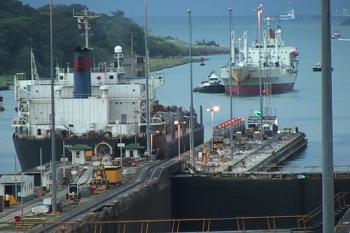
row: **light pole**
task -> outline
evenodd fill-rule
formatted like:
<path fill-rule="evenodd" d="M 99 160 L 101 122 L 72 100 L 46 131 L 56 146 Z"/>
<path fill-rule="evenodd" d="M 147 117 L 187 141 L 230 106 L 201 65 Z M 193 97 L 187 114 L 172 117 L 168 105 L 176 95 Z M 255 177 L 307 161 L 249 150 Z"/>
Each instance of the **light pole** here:
<path fill-rule="evenodd" d="M 212 108 L 208 108 L 207 111 L 211 113 L 211 117 L 212 131 L 212 137 L 211 148 L 214 149 L 214 113 L 220 111 L 220 107 L 218 106 L 213 106 Z"/>
<path fill-rule="evenodd" d="M 178 135 L 178 158 L 180 161 L 181 147 L 180 141 L 181 133 L 181 128 L 180 123 L 181 125 L 180 121 L 176 120 L 174 121 L 174 125 L 178 126 L 177 127 Z"/>
<path fill-rule="evenodd" d="M 56 213 L 57 209 L 56 200 L 56 149 L 55 121 L 55 107 L 54 102 L 55 104 L 54 97 L 54 83 L 55 75 L 54 77 L 53 58 L 53 30 L 52 9 L 52 0 L 49 1 L 50 21 L 50 75 L 51 83 L 50 81 L 51 91 L 51 151 L 52 173 L 52 213 Z"/>
<path fill-rule="evenodd" d="M 146 59 L 145 66 L 145 70 L 146 90 L 146 134 L 147 140 L 146 154 L 150 156 L 151 156 L 151 136 L 150 117 L 150 109 L 149 90 L 149 72 L 148 67 L 149 62 L 148 45 L 148 24 L 147 5 L 147 0 L 144 0 L 144 6 L 145 24 L 144 28 L 145 56 L 145 61 Z"/>
<path fill-rule="evenodd" d="M 192 164 L 193 167 L 194 165 L 194 129 L 193 114 L 194 116 L 193 109 L 193 81 L 192 54 L 192 23 L 191 10 L 189 9 L 187 10 L 188 16 L 189 38 L 189 47 L 190 67 L 190 97 L 191 101 L 190 106 L 190 156 Z"/>
<path fill-rule="evenodd" d="M 229 68 L 230 88 L 229 87 L 230 93 L 230 120 L 234 119 L 233 118 L 233 88 L 232 69 L 232 62 L 235 62 L 235 55 L 233 56 L 235 53 L 235 47 L 233 46 L 232 35 L 232 8 L 229 8 L 229 28 L 230 42 L 229 40 L 230 45 L 230 49 Z M 229 129 L 230 140 L 230 144 L 231 158 L 233 155 L 233 140 L 232 142 L 233 136 L 233 130 L 231 125 Z M 213 134 L 214 132 L 214 127 L 213 129 Z M 213 149 L 213 144 L 212 147 Z"/>
<path fill-rule="evenodd" d="M 332 63 L 331 35 L 331 4 L 331 0 L 322 0 L 321 8 L 322 10 L 322 35 L 321 40 L 322 48 L 321 46 L 322 62 L 322 138 L 322 206 L 323 232 L 334 232 L 334 228 L 335 224 L 334 219 L 334 178 L 333 155 L 333 134 L 332 93 L 332 73 L 331 69 Z"/>
<path fill-rule="evenodd" d="M 257 9 L 258 23 L 258 44 L 259 62 L 259 89 L 260 107 L 260 127 L 261 137 L 263 141 L 263 125 L 262 127 L 263 121 L 263 114 L 264 116 L 263 109 L 262 88 L 262 75 L 261 68 L 262 70 L 261 63 L 261 47 L 260 42 L 261 44 L 261 37 L 260 39 L 261 33 L 261 24 L 263 16 L 263 6 L 264 5 L 260 4 Z"/>

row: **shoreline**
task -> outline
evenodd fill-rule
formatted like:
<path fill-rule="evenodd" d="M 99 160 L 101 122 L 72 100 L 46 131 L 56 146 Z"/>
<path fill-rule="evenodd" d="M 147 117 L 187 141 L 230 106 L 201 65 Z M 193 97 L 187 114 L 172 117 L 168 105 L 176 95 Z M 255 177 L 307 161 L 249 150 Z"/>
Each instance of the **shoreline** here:
<path fill-rule="evenodd" d="M 165 69 L 172 68 L 178 66 L 179 66 L 190 63 L 190 61 L 189 57 L 177 57 L 179 58 L 174 57 L 172 58 L 164 58 L 156 59 L 158 58 L 152 59 L 150 59 L 150 63 L 151 69 L 150 67 L 150 72 L 154 72 L 159 71 Z M 201 61 L 201 59 L 199 58 L 192 58 L 193 63 L 197 63 Z M 208 58 L 204 58 L 204 61 L 210 60 Z"/>
<path fill-rule="evenodd" d="M 10 86 L 0 86 L 0 91 L 9 90 L 10 88 Z"/>

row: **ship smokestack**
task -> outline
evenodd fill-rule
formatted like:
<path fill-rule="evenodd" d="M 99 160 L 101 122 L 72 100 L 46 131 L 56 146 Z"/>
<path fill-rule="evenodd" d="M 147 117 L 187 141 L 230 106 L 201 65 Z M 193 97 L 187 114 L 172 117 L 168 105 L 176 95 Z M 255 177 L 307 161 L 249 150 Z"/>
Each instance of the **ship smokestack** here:
<path fill-rule="evenodd" d="M 90 73 L 91 68 L 92 60 L 91 62 L 90 50 L 86 48 L 80 48 L 80 47 L 75 50 L 74 57 L 74 90 L 73 92 L 74 98 L 87 98 L 91 96 L 91 71 Z"/>

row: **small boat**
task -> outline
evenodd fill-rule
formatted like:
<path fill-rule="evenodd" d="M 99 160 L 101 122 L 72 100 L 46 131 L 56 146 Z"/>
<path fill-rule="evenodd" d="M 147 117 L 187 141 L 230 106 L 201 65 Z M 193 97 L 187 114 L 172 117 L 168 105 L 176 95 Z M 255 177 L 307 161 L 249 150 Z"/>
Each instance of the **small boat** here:
<path fill-rule="evenodd" d="M 322 68 L 321 63 L 318 63 L 312 68 L 314 72 L 318 72 L 322 71 Z M 333 71 L 333 67 L 332 66 L 331 71 Z"/>
<path fill-rule="evenodd" d="M 294 8 L 289 9 L 291 10 L 287 10 L 287 14 L 280 15 L 279 18 L 281 20 L 292 20 L 296 19 L 295 14 Z"/>
<path fill-rule="evenodd" d="M 332 32 L 331 39 L 340 39 L 342 37 L 340 33 L 336 31 L 333 33 Z"/>
<path fill-rule="evenodd" d="M 318 63 L 312 68 L 314 72 L 318 72 L 322 71 L 322 68 L 320 63 Z"/>
<path fill-rule="evenodd" d="M 223 93 L 225 92 L 225 88 L 224 85 L 222 85 L 220 80 L 219 80 L 217 75 L 216 75 L 215 71 L 212 71 L 208 77 L 208 80 L 206 81 L 202 81 L 199 86 L 193 89 L 194 92 L 207 93 Z"/>
<path fill-rule="evenodd" d="M 202 56 L 200 59 L 200 66 L 205 66 L 204 60 L 205 62 L 205 60 Z"/>

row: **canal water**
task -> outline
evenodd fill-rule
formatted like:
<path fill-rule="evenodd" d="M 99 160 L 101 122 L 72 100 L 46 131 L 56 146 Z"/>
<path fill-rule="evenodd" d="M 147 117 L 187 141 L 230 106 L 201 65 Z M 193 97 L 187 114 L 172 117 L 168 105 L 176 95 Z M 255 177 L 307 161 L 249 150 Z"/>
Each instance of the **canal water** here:
<path fill-rule="evenodd" d="M 304 18 L 296 20 L 279 22 L 286 45 L 295 46 L 300 52 L 300 60 L 298 77 L 293 92 L 279 95 L 273 95 L 271 102 L 272 109 L 277 113 L 280 128 L 288 128 L 298 126 L 299 130 L 304 131 L 309 139 L 308 148 L 288 163 L 289 168 L 295 170 L 303 170 L 307 167 L 321 165 L 321 118 L 321 73 L 312 72 L 312 67 L 321 60 L 321 42 L 320 38 L 321 30 L 321 22 L 319 18 Z M 349 93 L 350 81 L 349 77 L 350 67 L 348 62 L 350 47 L 350 42 L 346 40 L 332 40 L 333 87 L 334 161 L 336 166 L 345 166 L 350 165 L 350 107 Z M 163 75 L 167 83 L 156 92 L 161 104 L 170 105 L 180 105 L 189 110 L 190 102 L 190 85 L 189 64 L 163 70 Z M 13 129 L 11 127 L 12 120 L 15 114 L 14 107 L 14 95 L 13 90 L 0 92 L 4 99 L 5 112 L 0 112 L 0 173 L 13 172 L 15 165 L 15 153 L 11 137 Z M 228 17 L 193 17 L 193 42 L 201 40 L 213 40 L 223 46 L 229 46 Z M 194 106 L 197 112 L 200 106 L 204 108 L 203 117 L 205 128 L 205 138 L 209 140 L 211 132 L 211 123 L 210 114 L 204 110 L 216 105 L 220 106 L 220 112 L 215 113 L 214 119 L 215 125 L 230 118 L 230 97 L 224 94 L 208 94 L 194 93 Z M 187 17 L 150 17 L 149 27 L 154 35 L 173 36 L 188 41 Z M 205 66 L 201 66 L 197 63 L 193 64 L 193 85 L 196 86 L 200 81 L 205 80 L 211 71 L 215 71 L 220 75 L 220 68 L 228 63 L 228 55 L 206 56 L 209 60 L 205 62 Z M 252 112 L 259 109 L 259 97 L 233 97 L 234 117 L 246 117 Z M 248 40 L 253 41 L 256 34 L 256 21 L 254 17 L 233 17 L 233 27 L 236 32 L 236 38 L 241 37 L 244 30 L 248 30 Z M 335 19 L 332 23 L 332 31 L 339 31 L 344 38 L 350 38 L 350 26 L 340 26 L 341 20 Z M 142 24 L 142 19 L 135 19 L 138 23 Z"/>

